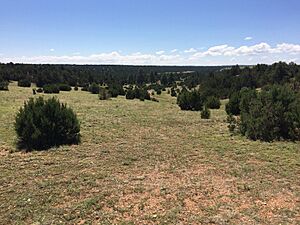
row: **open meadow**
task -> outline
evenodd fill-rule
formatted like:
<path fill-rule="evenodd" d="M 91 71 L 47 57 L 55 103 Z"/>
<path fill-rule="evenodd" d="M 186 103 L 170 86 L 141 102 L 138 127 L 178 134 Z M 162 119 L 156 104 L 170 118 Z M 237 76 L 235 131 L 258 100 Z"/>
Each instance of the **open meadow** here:
<path fill-rule="evenodd" d="M 82 140 L 80 145 L 66 146 L 46 151 L 23 152 L 16 151 L 16 135 L 14 129 L 15 114 L 29 97 L 33 97 L 31 88 L 22 88 L 11 82 L 8 92 L 0 91 L 0 224 L 165 224 L 300 224 L 300 142 L 268 142 L 252 141 L 238 135 L 233 135 L 228 131 L 223 100 L 221 109 L 212 111 L 211 120 L 200 119 L 200 112 L 182 111 L 176 104 L 176 99 L 164 92 L 159 96 L 155 96 L 160 102 L 130 100 L 120 97 L 100 102 L 98 96 L 82 91 L 62 92 L 56 96 L 75 110 L 80 121 Z M 49 97 L 54 95 L 38 94 L 34 97 L 41 96 Z"/>

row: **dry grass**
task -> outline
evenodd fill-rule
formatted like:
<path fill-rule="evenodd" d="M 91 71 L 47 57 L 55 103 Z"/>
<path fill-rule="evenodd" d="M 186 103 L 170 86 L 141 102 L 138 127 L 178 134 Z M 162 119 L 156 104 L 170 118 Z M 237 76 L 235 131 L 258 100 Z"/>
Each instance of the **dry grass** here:
<path fill-rule="evenodd" d="M 78 115 L 81 122 L 82 144 L 78 146 L 66 146 L 48 151 L 27 153 L 15 151 L 15 135 L 13 125 L 15 113 L 25 100 L 32 96 L 32 90 L 27 88 L 18 88 L 14 82 L 8 92 L 0 92 L 0 224 L 28 224 L 32 223 L 51 224 L 175 224 L 300 224 L 300 210 L 299 206 L 300 144 L 288 142 L 263 143 L 250 141 L 240 136 L 233 136 L 227 131 L 224 108 L 212 111 L 212 120 L 201 120 L 199 112 L 183 112 L 175 105 L 176 100 L 165 93 L 158 97 L 159 103 L 135 100 L 129 101 L 121 97 L 107 101 L 99 101 L 97 96 L 84 92 L 63 92 L 57 96 L 73 108 Z"/>

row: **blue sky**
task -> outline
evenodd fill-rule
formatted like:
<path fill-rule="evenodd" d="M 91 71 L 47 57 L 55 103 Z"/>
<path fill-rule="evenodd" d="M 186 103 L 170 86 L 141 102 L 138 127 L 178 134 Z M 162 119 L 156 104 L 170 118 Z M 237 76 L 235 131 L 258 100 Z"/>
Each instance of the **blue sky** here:
<path fill-rule="evenodd" d="M 205 0 L 77 0 L 0 0 L 0 62 L 49 63 L 108 64 L 145 64 L 168 65 L 203 65 L 271 63 L 280 60 L 300 63 L 300 0 Z"/>

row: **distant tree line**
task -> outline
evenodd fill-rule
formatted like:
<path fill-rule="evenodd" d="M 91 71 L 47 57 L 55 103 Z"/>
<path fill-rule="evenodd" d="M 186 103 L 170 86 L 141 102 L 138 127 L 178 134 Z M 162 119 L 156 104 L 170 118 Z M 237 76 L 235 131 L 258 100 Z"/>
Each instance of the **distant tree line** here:
<path fill-rule="evenodd" d="M 64 83 L 73 86 L 77 85 L 83 87 L 89 84 L 95 83 L 100 84 L 113 84 L 117 83 L 122 85 L 127 84 L 132 84 L 141 85 L 147 83 L 154 83 L 159 82 L 165 86 L 171 85 L 175 81 L 184 80 L 192 74 L 196 73 L 199 75 L 204 75 L 221 69 L 225 67 L 207 67 L 185 66 L 137 66 L 115 65 L 52 65 L 16 64 L 12 63 L 4 64 L 0 64 L 0 81 L 20 81 L 20 86 L 28 86 L 28 83 L 36 83 L 37 87 L 42 87 L 47 84 L 51 84 Z"/>

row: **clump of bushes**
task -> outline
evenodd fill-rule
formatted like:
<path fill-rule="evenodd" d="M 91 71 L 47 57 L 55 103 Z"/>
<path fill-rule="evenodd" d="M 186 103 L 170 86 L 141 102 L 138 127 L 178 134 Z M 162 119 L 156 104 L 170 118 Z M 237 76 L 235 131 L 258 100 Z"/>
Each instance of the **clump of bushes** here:
<path fill-rule="evenodd" d="M 297 94 L 287 86 L 274 86 L 264 89 L 260 92 L 256 92 L 255 90 L 244 89 L 239 93 L 240 97 L 239 106 L 240 116 L 239 127 L 239 132 L 243 135 L 247 136 L 249 139 L 256 140 L 269 141 L 285 139 L 290 140 L 300 140 L 300 96 Z"/>
<path fill-rule="evenodd" d="M 177 96 L 177 103 L 181 109 L 182 110 L 188 110 L 197 111 L 201 111 L 203 107 L 203 99 L 199 91 L 195 90 L 191 91 L 185 90 L 184 91 L 180 91 L 182 92 Z"/>
<path fill-rule="evenodd" d="M 131 88 L 127 90 L 126 95 L 126 99 L 132 100 L 133 99 L 139 99 L 143 101 L 146 100 L 151 100 L 150 94 L 149 93 L 146 89 L 137 87 L 136 87 L 133 89 Z"/>
<path fill-rule="evenodd" d="M 88 87 L 88 91 L 92 93 L 93 94 L 99 94 L 100 88 L 99 84 L 93 83 Z"/>
<path fill-rule="evenodd" d="M 119 84 L 113 84 L 108 87 L 109 94 L 110 94 L 112 98 L 118 97 L 119 95 L 124 96 L 126 94 L 123 88 L 123 85 Z"/>
<path fill-rule="evenodd" d="M 208 107 L 204 106 L 204 108 L 201 112 L 201 118 L 204 119 L 209 119 L 210 117 L 210 111 Z"/>
<path fill-rule="evenodd" d="M 74 87 L 74 91 L 78 91 L 79 89 L 77 85 Z"/>
<path fill-rule="evenodd" d="M 28 79 L 22 79 L 18 81 L 18 86 L 21 87 L 31 87 L 31 81 Z"/>
<path fill-rule="evenodd" d="M 62 91 L 71 91 L 72 89 L 70 85 L 68 84 L 60 83 L 62 84 L 58 84 L 59 90 Z"/>
<path fill-rule="evenodd" d="M 44 93 L 49 94 L 54 94 L 52 93 L 58 94 L 60 91 L 59 87 L 57 86 L 59 85 L 53 84 L 47 84 L 43 86 L 43 89 Z"/>
<path fill-rule="evenodd" d="M 72 109 L 66 106 L 66 104 L 61 104 L 55 97 L 45 101 L 41 96 L 35 100 L 32 98 L 28 101 L 25 104 L 19 111 L 16 117 L 15 128 L 18 138 L 18 147 L 27 149 L 29 151 L 33 149 L 38 150 L 48 149 L 49 148 L 66 144 L 78 144 L 80 141 L 80 127 L 78 119 Z"/>
<path fill-rule="evenodd" d="M 209 96 L 206 101 L 206 104 L 205 105 L 210 109 L 220 109 L 221 103 L 220 99 L 214 96 Z"/>

